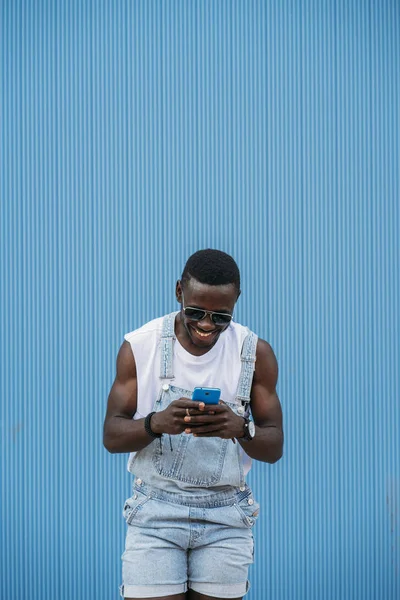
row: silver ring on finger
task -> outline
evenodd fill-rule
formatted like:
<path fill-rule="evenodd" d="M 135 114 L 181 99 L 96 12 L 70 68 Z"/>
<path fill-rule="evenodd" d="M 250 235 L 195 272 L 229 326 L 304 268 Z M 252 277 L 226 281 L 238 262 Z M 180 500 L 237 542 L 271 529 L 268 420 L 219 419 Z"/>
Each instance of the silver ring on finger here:
<path fill-rule="evenodd" d="M 186 408 L 186 415 L 189 416 L 190 416 L 190 409 L 188 408 Z"/>

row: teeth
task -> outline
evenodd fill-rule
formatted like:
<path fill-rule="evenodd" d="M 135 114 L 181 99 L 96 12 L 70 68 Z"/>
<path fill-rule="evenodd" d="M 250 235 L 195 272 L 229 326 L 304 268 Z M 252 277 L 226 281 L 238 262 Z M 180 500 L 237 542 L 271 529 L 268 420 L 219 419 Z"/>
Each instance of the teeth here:
<path fill-rule="evenodd" d="M 196 333 L 201 337 L 208 337 L 214 332 L 212 331 L 208 333 L 204 333 L 200 331 L 196 328 L 195 329 Z"/>

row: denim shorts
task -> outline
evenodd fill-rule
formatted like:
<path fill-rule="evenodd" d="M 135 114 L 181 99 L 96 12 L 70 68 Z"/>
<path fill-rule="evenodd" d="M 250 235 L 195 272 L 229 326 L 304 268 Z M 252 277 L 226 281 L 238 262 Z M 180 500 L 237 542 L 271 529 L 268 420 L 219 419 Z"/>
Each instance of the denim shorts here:
<path fill-rule="evenodd" d="M 248 591 L 248 568 L 253 562 L 254 546 L 252 528 L 258 516 L 259 506 L 248 487 L 227 492 L 217 492 L 210 497 L 196 494 L 167 492 L 147 486 L 139 478 L 134 485 L 133 495 L 125 502 L 123 515 L 128 525 L 125 550 L 122 556 L 123 566 L 123 584 L 120 589 L 121 596 L 128 598 L 149 598 L 184 593 L 189 588 L 203 594 L 219 598 L 239 598 Z"/>

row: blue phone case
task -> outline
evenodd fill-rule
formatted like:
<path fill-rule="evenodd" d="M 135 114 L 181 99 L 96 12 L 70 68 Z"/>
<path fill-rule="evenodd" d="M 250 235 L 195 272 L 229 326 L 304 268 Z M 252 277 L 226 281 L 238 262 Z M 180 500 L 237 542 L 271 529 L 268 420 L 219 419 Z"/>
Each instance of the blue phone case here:
<path fill-rule="evenodd" d="M 196 387 L 193 392 L 192 400 L 205 402 L 203 403 L 207 404 L 218 404 L 220 398 L 221 392 L 220 388 Z"/>

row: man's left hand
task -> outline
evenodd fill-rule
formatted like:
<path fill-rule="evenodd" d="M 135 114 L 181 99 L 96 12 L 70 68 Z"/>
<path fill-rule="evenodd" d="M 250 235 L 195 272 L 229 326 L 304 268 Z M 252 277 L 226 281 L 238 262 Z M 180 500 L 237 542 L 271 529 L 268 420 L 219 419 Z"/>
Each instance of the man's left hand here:
<path fill-rule="evenodd" d="M 196 416 L 185 416 L 184 420 L 187 424 L 186 433 L 192 433 L 194 437 L 219 437 L 225 439 L 242 438 L 244 431 L 244 418 L 234 413 L 231 408 L 221 401 L 218 405 L 206 405 L 206 412 L 204 414 Z"/>

